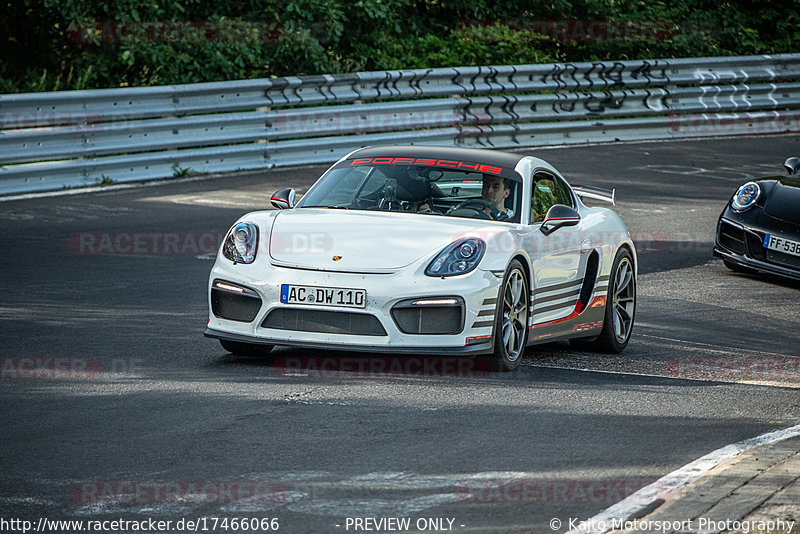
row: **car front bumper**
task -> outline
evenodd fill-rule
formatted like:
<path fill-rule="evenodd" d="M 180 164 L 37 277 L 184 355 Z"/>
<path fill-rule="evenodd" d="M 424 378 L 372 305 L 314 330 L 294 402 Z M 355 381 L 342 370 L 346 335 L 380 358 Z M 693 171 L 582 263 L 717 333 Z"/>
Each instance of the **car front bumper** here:
<path fill-rule="evenodd" d="M 372 274 L 306 270 L 278 266 L 258 261 L 250 265 L 236 265 L 224 260 L 217 260 L 209 278 L 208 294 L 209 320 L 205 336 L 248 343 L 383 353 L 446 354 L 479 354 L 492 352 L 492 334 L 497 296 L 502 279 L 494 273 L 478 269 L 465 275 L 442 278 L 428 277 L 421 271 L 424 267 L 411 267 L 387 274 Z M 417 299 L 440 299 L 455 297 L 461 302 L 462 319 L 457 332 L 431 334 L 409 333 L 393 313 L 402 303 Z M 336 288 L 362 289 L 366 291 L 365 308 L 349 308 L 326 305 L 288 304 L 281 302 L 280 296 L 282 284 Z M 214 303 L 215 280 L 243 288 L 253 303 L 252 312 L 236 321 L 225 317 Z M 275 326 L 273 312 L 292 318 Z M 436 317 L 435 310 L 425 310 L 425 320 L 430 324 Z"/>
<path fill-rule="evenodd" d="M 744 225 L 723 217 L 719 219 L 713 255 L 719 257 L 740 266 L 792 279 L 800 280 L 800 267 L 796 267 L 775 261 L 773 256 L 765 251 L 761 245 L 765 234 L 775 234 L 775 231 Z M 785 258 L 783 262 L 796 261 L 792 258 Z M 800 266 L 800 260 L 797 261 Z"/>
<path fill-rule="evenodd" d="M 736 254 L 721 248 L 717 245 L 713 250 L 714 256 L 725 259 L 735 264 L 748 268 L 764 272 L 797 280 L 800 280 L 800 270 L 795 270 L 750 258 L 744 255 Z"/>

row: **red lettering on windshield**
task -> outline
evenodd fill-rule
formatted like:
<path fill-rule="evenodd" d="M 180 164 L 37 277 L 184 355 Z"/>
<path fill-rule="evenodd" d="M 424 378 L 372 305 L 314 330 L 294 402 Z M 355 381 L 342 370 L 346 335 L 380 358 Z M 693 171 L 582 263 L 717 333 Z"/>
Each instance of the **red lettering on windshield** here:
<path fill-rule="evenodd" d="M 383 157 L 379 158 L 358 158 L 351 161 L 350 165 L 379 165 L 394 164 L 432 166 L 463 169 L 467 169 L 478 172 L 498 175 L 502 173 L 502 168 L 483 164 L 449 160 L 439 160 L 427 158 L 400 158 Z"/>

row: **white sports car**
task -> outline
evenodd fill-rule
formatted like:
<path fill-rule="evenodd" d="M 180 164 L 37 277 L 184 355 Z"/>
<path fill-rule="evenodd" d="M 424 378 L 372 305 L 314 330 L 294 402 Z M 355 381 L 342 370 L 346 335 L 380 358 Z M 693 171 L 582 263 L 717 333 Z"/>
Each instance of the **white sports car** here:
<path fill-rule="evenodd" d="M 635 313 L 637 260 L 634 244 L 622 219 L 610 209 L 585 206 L 582 196 L 614 202 L 614 191 L 569 185 L 554 167 L 536 157 L 485 150 L 414 146 L 386 146 L 355 150 L 330 167 L 297 204 L 294 189 L 281 189 L 270 199 L 277 210 L 250 212 L 239 219 L 224 239 L 209 278 L 210 318 L 204 335 L 219 339 L 226 350 L 241 354 L 264 353 L 276 345 L 389 353 L 460 355 L 488 354 L 495 370 L 516 369 L 528 344 L 578 338 L 603 351 L 620 352 L 630 339 Z"/>

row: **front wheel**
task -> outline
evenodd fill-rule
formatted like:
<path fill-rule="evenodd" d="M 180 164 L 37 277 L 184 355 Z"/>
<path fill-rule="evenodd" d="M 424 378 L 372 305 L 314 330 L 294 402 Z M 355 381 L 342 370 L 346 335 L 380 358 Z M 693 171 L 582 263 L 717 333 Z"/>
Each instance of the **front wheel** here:
<path fill-rule="evenodd" d="M 494 329 L 494 349 L 491 359 L 492 369 L 496 371 L 512 371 L 517 368 L 524 354 L 527 342 L 528 332 L 529 302 L 530 298 L 526 276 L 522 264 L 517 260 L 513 260 L 506 272 L 498 297 Z"/>
<path fill-rule="evenodd" d="M 629 342 L 634 322 L 636 299 L 636 277 L 631 253 L 625 249 L 621 249 L 615 258 L 611 273 L 607 295 L 603 327 L 601 333 L 591 344 L 592 348 L 603 352 L 614 353 L 619 353 L 623 351 Z"/>
<path fill-rule="evenodd" d="M 253 344 L 220 339 L 220 343 L 224 350 L 235 355 L 253 357 L 266 356 L 272 349 L 274 345 L 269 345 Z"/>

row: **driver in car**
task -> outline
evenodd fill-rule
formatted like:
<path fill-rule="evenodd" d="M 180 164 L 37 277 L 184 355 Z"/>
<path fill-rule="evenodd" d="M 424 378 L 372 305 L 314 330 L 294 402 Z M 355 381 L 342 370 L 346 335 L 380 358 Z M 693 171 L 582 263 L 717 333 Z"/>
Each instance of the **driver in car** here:
<path fill-rule="evenodd" d="M 494 205 L 501 213 L 507 216 L 503 218 L 507 220 L 513 215 L 505 206 L 505 201 L 511 193 L 510 185 L 507 180 L 500 176 L 484 174 L 482 186 L 482 199 Z M 485 213 L 492 215 L 489 209 L 485 208 Z"/>

